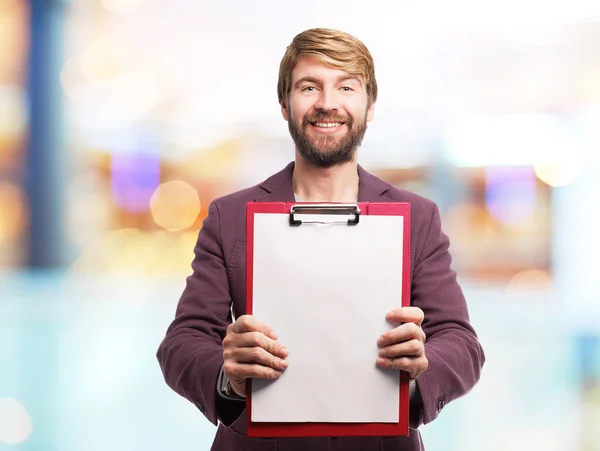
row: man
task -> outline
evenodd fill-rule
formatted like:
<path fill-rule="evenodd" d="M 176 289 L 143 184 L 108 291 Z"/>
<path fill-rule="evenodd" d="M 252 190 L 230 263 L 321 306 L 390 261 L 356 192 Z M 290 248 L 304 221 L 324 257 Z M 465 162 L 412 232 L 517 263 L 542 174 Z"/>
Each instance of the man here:
<path fill-rule="evenodd" d="M 170 326 L 157 354 L 166 381 L 172 389 L 194 403 L 213 424 L 219 423 L 212 451 L 236 450 L 307 450 L 423 450 L 418 427 L 435 419 L 445 404 L 467 393 L 479 380 L 484 354 L 469 320 L 465 299 L 450 266 L 449 241 L 442 231 L 439 212 L 434 203 L 412 193 L 398 189 L 370 174 L 357 164 L 357 152 L 374 111 L 377 89 L 372 58 L 366 47 L 357 39 L 343 32 L 325 29 L 310 29 L 296 36 L 287 49 L 280 66 L 278 93 L 281 110 L 295 144 L 295 161 L 257 186 L 212 201 L 197 242 L 191 275 L 177 307 L 176 318 Z M 278 378 L 287 368 L 287 350 L 270 326 L 252 315 L 245 315 L 245 203 L 295 200 L 314 202 L 411 202 L 411 307 L 398 308 L 387 314 L 387 318 L 402 324 L 376 338 L 381 353 L 373 362 L 381 367 L 407 371 L 411 380 L 411 428 L 409 437 L 350 437 L 248 438 L 245 433 L 246 415 L 244 397 L 248 378 Z"/>

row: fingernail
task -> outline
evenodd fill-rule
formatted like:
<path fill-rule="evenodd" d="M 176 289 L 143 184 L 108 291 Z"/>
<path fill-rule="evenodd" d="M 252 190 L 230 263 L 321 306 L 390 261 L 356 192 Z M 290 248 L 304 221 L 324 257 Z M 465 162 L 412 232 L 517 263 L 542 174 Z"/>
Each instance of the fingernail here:
<path fill-rule="evenodd" d="M 287 348 L 286 349 L 285 347 L 281 349 L 281 354 L 285 356 L 288 356 L 289 352 Z"/>
<path fill-rule="evenodd" d="M 385 361 L 383 358 L 377 358 L 376 363 L 378 365 L 384 365 Z"/>
<path fill-rule="evenodd" d="M 281 361 L 281 365 L 283 368 L 287 368 L 289 366 L 289 362 L 285 360 L 283 360 Z"/>
<path fill-rule="evenodd" d="M 270 336 L 272 339 L 276 340 L 278 337 L 277 333 L 275 331 L 271 331 Z"/>
<path fill-rule="evenodd" d="M 383 337 L 379 337 L 377 341 L 377 344 L 381 346 L 383 344 L 384 340 L 384 338 Z"/>

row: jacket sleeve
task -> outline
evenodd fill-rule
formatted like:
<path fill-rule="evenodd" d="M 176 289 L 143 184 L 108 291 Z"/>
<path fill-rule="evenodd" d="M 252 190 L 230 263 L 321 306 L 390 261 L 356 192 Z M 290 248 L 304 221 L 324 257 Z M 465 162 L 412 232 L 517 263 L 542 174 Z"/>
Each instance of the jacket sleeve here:
<path fill-rule="evenodd" d="M 225 335 L 227 326 L 232 322 L 231 307 L 231 299 L 228 276 L 221 238 L 219 209 L 216 202 L 211 202 L 207 216 L 199 233 L 197 243 L 194 250 L 195 255 L 192 265 L 192 274 L 187 278 L 185 287 L 177 306 L 175 317 L 157 351 L 157 357 L 166 382 L 174 391 L 196 405 L 209 421 L 216 425 L 219 420 L 228 426 L 243 413 L 245 402 L 226 400 L 217 395 L 217 378 L 223 362 L 222 341 Z"/>
<path fill-rule="evenodd" d="M 485 358 L 484 353 L 477 336 L 469 321 L 467 305 L 462 291 L 457 281 L 456 274 L 451 268 L 451 257 L 449 251 L 449 239 L 442 231 L 440 214 L 437 205 L 433 204 L 428 230 L 422 241 L 418 241 L 417 260 L 413 275 L 412 294 L 412 305 L 421 308 L 424 312 L 423 330 L 426 334 L 425 353 L 430 365 L 417 380 L 417 385 L 420 392 L 423 405 L 421 415 L 412 421 L 411 428 L 431 422 L 437 417 L 445 405 L 469 392 L 478 381 Z"/>

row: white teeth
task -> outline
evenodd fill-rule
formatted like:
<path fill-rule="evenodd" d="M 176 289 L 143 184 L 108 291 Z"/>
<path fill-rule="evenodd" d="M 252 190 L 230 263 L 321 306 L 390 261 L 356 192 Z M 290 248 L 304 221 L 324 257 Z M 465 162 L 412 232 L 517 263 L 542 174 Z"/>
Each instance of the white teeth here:
<path fill-rule="evenodd" d="M 331 128 L 342 125 L 341 123 L 315 123 L 314 125 L 318 127 L 327 128 Z"/>

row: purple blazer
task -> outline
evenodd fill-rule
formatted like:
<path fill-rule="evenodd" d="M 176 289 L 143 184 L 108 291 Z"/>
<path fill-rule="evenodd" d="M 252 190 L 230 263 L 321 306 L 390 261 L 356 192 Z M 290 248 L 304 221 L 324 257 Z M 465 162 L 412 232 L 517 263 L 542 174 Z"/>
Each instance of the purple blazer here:
<path fill-rule="evenodd" d="M 422 327 L 427 336 L 425 348 L 430 367 L 416 380 L 424 404 L 420 415 L 412 416 L 409 437 L 323 437 L 301 438 L 246 438 L 245 402 L 225 400 L 217 395 L 216 386 L 218 373 L 223 362 L 222 343 L 227 327 L 232 321 L 231 308 L 236 318 L 246 313 L 246 202 L 294 201 L 292 182 L 293 161 L 281 171 L 256 186 L 216 199 L 210 204 L 208 214 L 199 233 L 192 265 L 193 273 L 188 278 L 176 310 L 176 315 L 158 349 L 157 357 L 167 384 L 176 392 L 196 405 L 209 421 L 218 426 L 212 451 L 317 451 L 332 450 L 347 451 L 396 450 L 411 451 L 424 449 L 417 427 L 435 419 L 447 403 L 467 393 L 478 382 L 485 357 L 476 334 L 470 323 L 466 302 L 451 265 L 448 237 L 442 231 L 439 210 L 433 202 L 417 195 L 397 188 L 370 174 L 359 166 L 359 202 L 411 202 L 411 304 L 423 309 L 425 317 Z"/>

